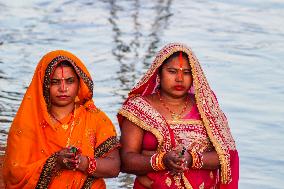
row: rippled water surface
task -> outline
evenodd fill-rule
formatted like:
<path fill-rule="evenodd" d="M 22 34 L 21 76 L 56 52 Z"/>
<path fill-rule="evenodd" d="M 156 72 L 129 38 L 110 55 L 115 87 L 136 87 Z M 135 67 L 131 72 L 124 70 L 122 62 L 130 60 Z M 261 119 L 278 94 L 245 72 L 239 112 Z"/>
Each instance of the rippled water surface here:
<path fill-rule="evenodd" d="M 50 50 L 59 49 L 65 49 L 72 52 L 82 59 L 92 74 L 95 83 L 94 98 L 97 105 L 108 114 L 117 127 L 116 113 L 129 90 L 145 72 L 153 59 L 154 54 L 164 45 L 169 42 L 183 42 L 191 46 L 199 59 L 210 83 L 216 93 L 222 107 L 226 113 L 240 154 L 240 188 L 247 189 L 255 188 L 276 189 L 283 188 L 284 162 L 284 142 L 283 138 L 284 128 L 284 21 L 284 2 L 280 0 L 252 0 L 248 1 L 218 0 L 214 1 L 204 0 L 189 1 L 185 0 L 99 0 L 95 1 L 87 0 L 78 1 L 72 0 L 61 0 L 53 1 L 43 0 L 7 1 L 0 0 L 0 146 L 5 147 L 8 130 L 32 77 L 35 67 L 42 56 Z M 107 179 L 107 185 L 111 188 L 130 188 L 133 176 L 122 174 L 116 179 Z"/>

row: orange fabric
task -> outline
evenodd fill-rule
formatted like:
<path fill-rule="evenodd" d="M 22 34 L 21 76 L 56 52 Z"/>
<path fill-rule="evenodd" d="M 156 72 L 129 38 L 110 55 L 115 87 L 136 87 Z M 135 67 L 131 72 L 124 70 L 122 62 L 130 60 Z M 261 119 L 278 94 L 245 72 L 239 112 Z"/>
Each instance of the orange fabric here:
<path fill-rule="evenodd" d="M 94 158 L 94 150 L 108 139 L 116 136 L 115 128 L 110 120 L 103 112 L 96 108 L 92 100 L 93 93 L 91 76 L 81 61 L 75 56 L 67 51 L 57 50 L 46 54 L 40 61 L 36 69 L 32 80 L 28 88 L 17 113 L 12 123 L 9 133 L 3 172 L 5 182 L 7 188 L 35 188 L 39 179 L 43 167 L 46 161 L 51 155 L 67 146 L 68 136 L 71 141 L 69 144 L 81 148 L 83 154 Z M 45 81 L 44 78 L 47 69 L 51 64 L 52 60 L 55 65 L 65 59 L 71 61 L 76 71 L 80 78 L 80 83 L 77 106 L 75 114 L 73 131 L 70 136 L 70 126 L 66 131 L 59 125 L 52 124 L 51 119 L 48 112 L 48 108 L 44 97 L 43 90 Z M 49 188 L 81 188 L 87 176 L 78 171 L 61 171 L 57 176 L 53 177 Z M 103 179 L 96 179 L 91 188 L 106 188 Z M 108 152 L 104 150 L 100 155 Z M 54 62 L 59 56 L 58 62 Z"/>

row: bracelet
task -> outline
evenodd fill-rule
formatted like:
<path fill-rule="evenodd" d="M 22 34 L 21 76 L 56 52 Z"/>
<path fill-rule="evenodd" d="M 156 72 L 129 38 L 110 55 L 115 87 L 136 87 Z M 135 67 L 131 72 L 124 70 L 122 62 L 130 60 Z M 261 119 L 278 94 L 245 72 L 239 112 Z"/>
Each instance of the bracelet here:
<path fill-rule="evenodd" d="M 91 158 L 88 156 L 87 156 L 89 163 L 87 170 L 87 172 L 89 175 L 93 175 L 95 172 L 97 167 L 97 163 L 95 158 Z"/>
<path fill-rule="evenodd" d="M 150 162 L 151 166 L 153 169 L 153 170 L 157 171 L 164 170 L 166 169 L 163 161 L 164 156 L 166 153 L 167 152 L 162 152 L 160 153 L 155 153 L 155 154 L 151 156 Z"/>
<path fill-rule="evenodd" d="M 190 151 L 190 153 L 192 157 L 192 166 L 190 166 L 194 169 L 201 169 L 203 166 L 203 156 L 202 154 L 195 151 Z"/>

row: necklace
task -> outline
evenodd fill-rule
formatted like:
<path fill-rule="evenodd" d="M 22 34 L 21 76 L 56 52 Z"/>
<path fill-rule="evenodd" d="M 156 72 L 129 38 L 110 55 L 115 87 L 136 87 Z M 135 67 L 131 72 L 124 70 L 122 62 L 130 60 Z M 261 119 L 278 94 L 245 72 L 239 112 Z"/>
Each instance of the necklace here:
<path fill-rule="evenodd" d="M 73 117 L 73 121 L 72 121 L 69 135 L 67 139 L 66 147 L 69 147 L 71 142 L 71 137 L 74 127 L 75 123 L 76 109 L 76 104 L 75 104 Z"/>
<path fill-rule="evenodd" d="M 67 130 L 72 119 L 73 121 L 74 117 L 74 114 L 75 110 L 74 108 L 74 112 L 72 112 L 70 120 L 66 123 L 61 122 L 58 118 L 57 120 L 57 117 L 53 114 L 50 112 L 50 116 L 56 121 L 61 124 L 61 127 L 65 130 Z"/>
<path fill-rule="evenodd" d="M 166 105 L 164 101 L 161 97 L 160 92 L 157 92 L 157 94 L 159 98 L 159 99 L 162 104 L 171 114 L 172 120 L 177 121 L 181 119 L 182 118 L 181 116 L 187 108 L 189 104 L 190 101 L 188 96 L 186 97 L 186 101 L 184 106 L 182 110 L 179 114 L 174 112 L 175 111 L 173 111 Z"/>

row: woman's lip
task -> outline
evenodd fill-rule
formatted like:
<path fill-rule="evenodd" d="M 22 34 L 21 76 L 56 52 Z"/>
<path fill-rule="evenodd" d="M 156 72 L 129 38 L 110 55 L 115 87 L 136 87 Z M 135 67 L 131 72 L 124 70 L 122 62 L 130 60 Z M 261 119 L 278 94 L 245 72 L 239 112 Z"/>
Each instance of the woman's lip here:
<path fill-rule="evenodd" d="M 174 89 L 178 91 L 181 91 L 185 89 L 185 87 L 183 86 L 174 86 Z"/>
<path fill-rule="evenodd" d="M 60 99 L 65 99 L 69 97 L 70 96 L 64 95 L 60 95 L 56 97 Z"/>

